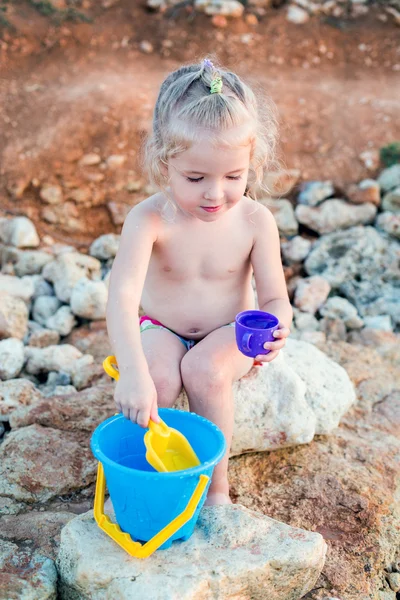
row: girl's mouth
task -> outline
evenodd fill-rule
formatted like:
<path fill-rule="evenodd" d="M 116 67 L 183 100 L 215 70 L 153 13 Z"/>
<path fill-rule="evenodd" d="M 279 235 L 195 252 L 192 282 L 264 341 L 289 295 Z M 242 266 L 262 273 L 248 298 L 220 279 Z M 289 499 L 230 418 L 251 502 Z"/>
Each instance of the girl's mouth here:
<path fill-rule="evenodd" d="M 221 207 L 222 205 L 214 207 L 200 207 L 203 208 L 205 211 L 210 212 L 214 212 L 218 211 Z"/>

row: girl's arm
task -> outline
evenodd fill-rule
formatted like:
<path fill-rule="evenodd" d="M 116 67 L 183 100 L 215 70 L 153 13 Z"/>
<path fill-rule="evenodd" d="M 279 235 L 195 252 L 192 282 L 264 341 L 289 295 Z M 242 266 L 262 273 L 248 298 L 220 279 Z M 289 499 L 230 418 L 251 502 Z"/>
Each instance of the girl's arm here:
<path fill-rule="evenodd" d="M 126 372 L 148 371 L 147 362 L 144 355 L 141 343 L 138 315 L 141 296 L 152 250 L 157 234 L 158 216 L 147 206 L 141 203 L 131 210 L 126 219 L 122 230 L 119 248 L 111 272 L 106 316 L 108 332 L 111 345 L 117 359 L 119 370 L 122 376 Z"/>
<path fill-rule="evenodd" d="M 270 350 L 269 354 L 255 357 L 267 363 L 274 359 L 285 343 L 285 338 L 289 335 L 293 314 L 287 290 L 281 258 L 279 234 L 275 220 L 271 212 L 264 205 L 259 205 L 255 227 L 255 239 L 251 255 L 251 259 L 256 285 L 259 309 L 274 314 L 279 320 L 279 328 L 274 335 L 278 341 L 266 344 L 265 348 Z"/>

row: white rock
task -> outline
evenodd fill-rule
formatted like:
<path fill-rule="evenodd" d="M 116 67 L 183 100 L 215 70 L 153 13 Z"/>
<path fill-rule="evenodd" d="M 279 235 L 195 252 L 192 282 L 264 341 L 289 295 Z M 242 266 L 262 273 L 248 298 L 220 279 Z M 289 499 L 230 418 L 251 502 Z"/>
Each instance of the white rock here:
<path fill-rule="evenodd" d="M 75 252 L 68 252 L 58 256 L 57 259 L 46 265 L 43 271 L 43 277 L 54 284 L 55 292 L 58 298 L 63 302 L 70 303 L 72 290 L 82 277 L 86 277 L 90 279 L 99 279 L 101 264 L 97 259 L 86 255 Z"/>
<path fill-rule="evenodd" d="M 309 443 L 315 435 L 329 433 L 337 427 L 341 417 L 355 401 L 354 387 L 345 370 L 313 345 L 309 343 L 288 338 L 285 347 L 271 363 L 266 363 L 261 367 L 254 367 L 247 376 L 234 383 L 235 423 L 231 455 L 238 455 L 248 452 L 256 452 Z M 177 408 L 188 409 L 188 404 L 186 393 L 183 389 L 177 401 Z"/>
<path fill-rule="evenodd" d="M 396 164 L 382 171 L 382 172 L 378 178 L 378 182 L 381 188 L 384 192 L 392 190 L 395 188 L 400 187 L 400 164 Z"/>
<path fill-rule="evenodd" d="M 120 236 L 115 234 L 105 234 L 96 239 L 92 244 L 89 251 L 90 255 L 98 259 L 103 260 L 107 260 L 116 256 L 120 240 Z"/>
<path fill-rule="evenodd" d="M 334 195 L 334 189 L 332 181 L 310 181 L 303 184 L 299 195 L 297 199 L 298 203 L 310 206 L 315 206 L 319 204 L 323 201 L 330 197 Z"/>
<path fill-rule="evenodd" d="M 316 275 L 311 277 L 299 280 L 295 292 L 294 303 L 296 307 L 300 308 L 300 310 L 314 314 L 325 302 L 329 294 L 331 288 L 327 280 L 322 277 Z"/>
<path fill-rule="evenodd" d="M 27 248 L 31 247 L 33 248 L 39 246 L 40 240 L 33 222 L 26 217 L 16 217 L 14 218 L 0 221 L 0 240 L 7 244 L 20 248 Z"/>
<path fill-rule="evenodd" d="M 382 200 L 382 210 L 387 211 L 394 213 L 400 213 L 400 185 L 394 189 L 386 194 L 385 195 Z"/>
<path fill-rule="evenodd" d="M 377 211 L 377 207 L 370 203 L 364 203 L 359 205 L 351 204 L 340 199 L 325 200 L 320 206 L 313 207 L 302 205 L 298 205 L 295 210 L 295 214 L 298 221 L 313 230 L 321 234 L 329 233 L 339 229 L 345 229 L 357 225 L 371 223 L 374 219 Z"/>
<path fill-rule="evenodd" d="M 72 368 L 71 373 L 71 377 L 72 383 L 76 389 L 81 389 L 86 386 L 84 385 L 86 377 L 85 371 L 85 367 L 89 366 L 94 364 L 94 356 L 87 354 L 76 360 Z"/>
<path fill-rule="evenodd" d="M 105 318 L 106 308 L 108 293 L 107 287 L 103 281 L 92 281 L 86 278 L 82 278 L 73 289 L 71 297 L 71 308 L 73 313 L 78 316 L 92 320 L 103 319 Z"/>
<path fill-rule="evenodd" d="M 283 256 L 287 263 L 290 264 L 298 262 L 302 262 L 306 258 L 310 251 L 313 243 L 309 240 L 300 236 L 296 236 L 289 241 L 282 244 L 281 247 Z"/>
<path fill-rule="evenodd" d="M 27 373 L 33 374 L 44 373 L 54 371 L 64 371 L 70 375 L 73 368 L 74 362 L 82 356 L 81 352 L 73 346 L 68 344 L 61 344 L 63 345 L 51 346 L 44 348 L 25 347 L 25 357 L 27 361 L 26 368 Z"/>
<path fill-rule="evenodd" d="M 319 323 L 316 317 L 312 314 L 308 312 L 302 312 L 301 310 L 294 308 L 295 322 L 295 326 L 298 331 L 317 331 L 319 328 Z"/>
<path fill-rule="evenodd" d="M 25 275 L 39 274 L 47 263 L 52 261 L 53 259 L 52 255 L 46 252 L 40 251 L 24 251 L 19 253 L 18 259 L 14 266 L 14 269 L 17 276 L 21 277 Z"/>
<path fill-rule="evenodd" d="M 38 330 L 33 331 L 28 340 L 28 345 L 31 346 L 42 348 L 52 345 L 57 345 L 60 340 L 60 335 L 58 331 L 56 331 L 40 327 Z"/>
<path fill-rule="evenodd" d="M 366 328 L 379 330 L 386 331 L 393 331 L 393 326 L 392 321 L 390 315 L 377 315 L 375 316 L 366 316 L 364 319 L 364 323 Z"/>
<path fill-rule="evenodd" d="M 324 344 L 326 341 L 326 334 L 322 331 L 313 331 L 308 330 L 304 331 L 301 331 L 297 339 L 301 341 L 309 343 L 318 345 L 320 344 Z"/>
<path fill-rule="evenodd" d="M 244 6 L 237 0 L 195 0 L 195 9 L 203 11 L 209 15 L 221 15 L 229 17 L 241 17 L 244 10 Z"/>
<path fill-rule="evenodd" d="M 40 393 L 32 382 L 22 378 L 17 379 L 11 379 L 0 383 L 0 420 L 8 420 L 11 413 L 22 406 L 33 404 L 41 398 L 41 394 Z"/>
<path fill-rule="evenodd" d="M 57 312 L 61 305 L 61 303 L 57 297 L 53 296 L 40 296 L 36 298 L 33 304 L 32 315 L 33 319 L 42 326 L 46 326 L 47 320 Z"/>
<path fill-rule="evenodd" d="M 54 330 L 63 336 L 69 335 L 77 323 L 77 322 L 69 306 L 65 305 L 59 308 L 56 313 L 55 313 L 46 320 L 46 327 L 50 329 Z"/>
<path fill-rule="evenodd" d="M 376 227 L 381 230 L 394 237 L 395 238 L 400 239 L 400 212 L 396 213 L 388 212 L 383 212 L 378 215 L 376 222 Z"/>
<path fill-rule="evenodd" d="M 303 24 L 309 20 L 309 15 L 307 11 L 293 4 L 288 6 L 287 16 L 287 20 L 293 23 L 298 24 Z"/>
<path fill-rule="evenodd" d="M 0 342 L 0 379 L 5 380 L 12 379 L 18 376 L 24 364 L 24 346 L 20 339 L 10 338 Z"/>
<path fill-rule="evenodd" d="M 261 202 L 270 209 L 274 216 L 279 230 L 282 235 L 293 236 L 297 234 L 298 230 L 298 225 L 292 205 L 289 200 L 285 199 L 275 200 L 277 199 L 268 199 Z"/>
<path fill-rule="evenodd" d="M 126 156 L 124 155 L 119 155 L 115 154 L 117 155 L 110 155 L 106 160 L 107 167 L 113 170 L 117 169 L 123 166 L 126 161 Z"/>
<path fill-rule="evenodd" d="M 58 185 L 49 184 L 45 184 L 40 191 L 40 197 L 45 203 L 53 205 L 61 204 L 63 200 L 62 188 Z"/>
<path fill-rule="evenodd" d="M 37 277 L 36 281 L 34 283 L 34 291 L 33 300 L 34 300 L 40 296 L 54 296 L 54 290 L 52 285 L 48 282 L 41 276 Z"/>
<path fill-rule="evenodd" d="M 35 281 L 34 276 L 27 276 L 20 278 L 13 276 L 0 274 L 0 292 L 4 292 L 18 298 L 21 298 L 24 302 L 28 303 L 34 294 L 35 286 Z"/>
<path fill-rule="evenodd" d="M 327 546 L 321 535 L 292 527 L 239 505 L 227 505 L 202 508 L 193 536 L 183 543 L 175 542 L 170 550 L 157 552 L 145 560 L 132 559 L 96 525 L 91 511 L 69 521 L 62 531 L 57 566 L 60 577 L 61 597 L 65 598 L 101 600 L 106 598 L 122 600 L 137 600 L 147 598 L 154 600 L 194 600 L 267 598 L 261 590 L 273 590 L 273 600 L 293 600 L 301 597 L 311 589 L 323 567 Z"/>
<path fill-rule="evenodd" d="M 28 310 L 24 301 L 19 298 L 16 298 L 4 292 L 0 292 L 0 339 L 12 337 L 22 340 L 26 334 L 28 326 Z"/>
<path fill-rule="evenodd" d="M 364 323 L 362 319 L 358 316 L 357 308 L 346 299 L 338 296 L 335 296 L 328 299 L 324 305 L 320 307 L 319 312 L 324 317 L 335 319 L 338 318 L 342 320 L 348 329 L 358 329 L 362 327 Z"/>

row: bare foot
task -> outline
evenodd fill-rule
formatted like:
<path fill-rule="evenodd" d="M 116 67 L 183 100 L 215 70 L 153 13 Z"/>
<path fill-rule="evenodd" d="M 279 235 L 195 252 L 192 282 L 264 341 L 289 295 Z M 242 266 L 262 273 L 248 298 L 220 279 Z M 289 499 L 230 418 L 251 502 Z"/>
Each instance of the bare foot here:
<path fill-rule="evenodd" d="M 222 492 L 216 492 L 212 493 L 208 493 L 207 498 L 204 505 L 206 506 L 219 505 L 232 504 L 230 497 L 226 494 Z"/>

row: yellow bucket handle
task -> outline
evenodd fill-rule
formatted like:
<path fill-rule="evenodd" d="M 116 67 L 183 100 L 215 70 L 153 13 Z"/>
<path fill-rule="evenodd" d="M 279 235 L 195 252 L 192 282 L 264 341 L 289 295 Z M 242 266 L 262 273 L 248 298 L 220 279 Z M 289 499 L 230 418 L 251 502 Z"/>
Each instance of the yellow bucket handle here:
<path fill-rule="evenodd" d="M 99 461 L 98 466 L 94 506 L 94 515 L 97 525 L 110 537 L 130 555 L 137 558 L 147 558 L 152 554 L 175 533 L 192 518 L 208 483 L 209 477 L 205 475 L 200 475 L 197 485 L 185 509 L 174 519 L 152 538 L 143 545 L 139 542 L 133 541 L 129 534 L 123 532 L 117 524 L 112 523 L 110 519 L 104 512 L 105 479 L 103 465 Z"/>

